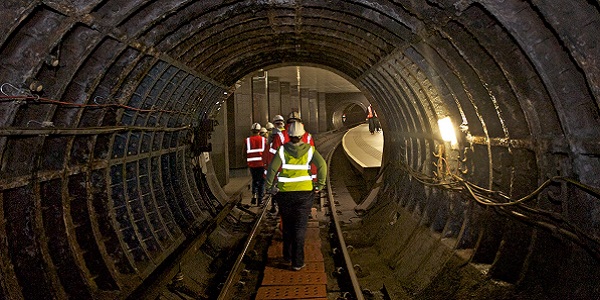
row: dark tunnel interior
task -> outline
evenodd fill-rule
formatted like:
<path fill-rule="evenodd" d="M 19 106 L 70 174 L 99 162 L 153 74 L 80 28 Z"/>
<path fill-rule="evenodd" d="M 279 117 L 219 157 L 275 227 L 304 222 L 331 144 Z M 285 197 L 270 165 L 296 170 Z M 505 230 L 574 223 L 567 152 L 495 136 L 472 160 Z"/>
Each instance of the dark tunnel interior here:
<path fill-rule="evenodd" d="M 226 203 L 210 160 L 199 169 L 195 159 L 212 151 L 210 140 L 227 133 L 216 130 L 215 118 L 236 89 L 238 80 L 257 70 L 271 66 L 307 65 L 335 71 L 355 84 L 378 111 L 385 135 L 381 190 L 376 203 L 387 205 L 365 227 L 373 232 L 373 245 L 394 268 L 395 278 L 417 298 L 476 298 L 484 294 L 480 282 L 502 282 L 523 299 L 591 299 L 600 294 L 600 62 L 600 3 L 592 0 L 395 0 L 316 1 L 312 0 L 237 0 L 205 1 L 177 0 L 4 0 L 0 5 L 0 124 L 1 169 L 0 174 L 0 299 L 124 299 L 179 247 L 219 213 Z M 456 128 L 457 141 L 451 144 L 442 139 L 438 120 L 449 117 Z M 466 278 L 458 286 L 443 286 L 443 278 Z M 476 280 L 466 280 L 474 268 L 484 269 Z"/>

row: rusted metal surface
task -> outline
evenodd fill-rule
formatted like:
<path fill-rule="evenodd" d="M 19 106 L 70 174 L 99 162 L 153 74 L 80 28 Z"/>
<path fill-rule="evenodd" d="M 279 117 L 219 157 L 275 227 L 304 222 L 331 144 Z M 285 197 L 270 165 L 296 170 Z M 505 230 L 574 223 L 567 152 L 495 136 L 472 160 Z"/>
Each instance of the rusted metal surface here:
<path fill-rule="evenodd" d="M 316 285 L 320 284 L 325 285 L 327 284 L 327 279 L 325 273 L 323 272 L 318 273 L 314 272 L 292 271 L 285 272 L 271 273 L 265 271 L 262 283 L 262 286 L 280 286 L 303 285 Z"/>
<path fill-rule="evenodd" d="M 11 136 L 1 142 L 12 150 L 4 152 L 4 158 L 13 156 L 3 168 L 4 206 L 3 219 L 16 218 L 32 225 L 28 239 L 23 235 L 25 227 L 6 227 L 6 249 L 14 259 L 2 266 L 18 266 L 12 278 L 17 278 L 25 298 L 41 298 L 45 296 L 110 299 L 123 296 L 133 289 L 184 240 L 184 232 L 192 229 L 209 215 L 202 213 L 215 203 L 198 196 L 198 180 L 184 163 L 187 149 L 185 134 L 179 134 L 177 128 L 187 128 L 193 119 L 191 113 L 212 109 L 208 101 L 197 101 L 201 96 L 222 94 L 223 89 L 189 72 L 152 58 L 112 38 L 100 40 L 98 32 L 83 25 L 71 26 L 52 11 L 41 7 L 35 10 L 11 42 L 11 47 L 3 47 L 3 56 L 10 61 L 20 61 L 33 64 L 4 64 L 4 75 L 10 67 L 15 75 L 3 77 L 9 82 L 19 82 L 19 72 L 39 66 L 37 78 L 42 78 L 42 96 L 57 99 L 52 103 L 28 103 L 14 99 L 3 106 L 3 120 L 6 125 L 3 132 Z M 3 96 L 25 96 L 31 93 L 27 88 L 10 89 L 7 84 L 3 89 Z M 19 47 L 41 56 L 24 59 L 17 57 Z M 45 53 L 56 55 L 58 62 L 56 66 L 45 64 Z M 28 249 L 31 259 L 25 260 L 18 257 L 19 249 Z M 12 288 L 4 294 L 17 299 L 21 293 Z M 135 109 L 102 107 L 113 103 L 129 106 Z M 38 276 L 36 287 L 27 287 L 33 276 Z M 49 29 L 57 36 L 64 35 L 55 45 Z M 50 269 L 40 268 L 41 260 L 55 267 Z M 44 128 L 31 128 L 43 122 L 51 125 Z M 31 46 L 19 45 L 14 42 L 35 42 Z M 194 201 L 202 201 L 204 208 L 195 207 Z M 38 37 L 52 43 L 31 39 L 26 36 Z M 14 281 L 7 280 L 6 287 L 14 287 Z M 13 201 L 14 196 L 25 201 L 21 204 Z M 24 150 L 33 146 L 39 148 L 33 152 Z M 43 31 L 35 29 L 37 23 L 44 27 Z M 14 52 L 14 58 L 5 54 Z"/>
<path fill-rule="evenodd" d="M 600 186 L 599 106 L 600 88 L 597 57 L 599 5 L 593 1 L 575 0 L 569 5 L 557 5 L 552 1 L 396 1 L 376 0 L 336 1 L 192 1 L 58 0 L 30 1 L 8 0 L 0 4 L 3 20 L 0 24 L 0 152 L 3 158 L 0 173 L 0 276 L 0 298 L 122 298 L 139 285 L 199 225 L 217 215 L 222 206 L 209 189 L 206 177 L 191 167 L 189 132 L 180 128 L 207 121 L 236 81 L 250 72 L 273 65 L 309 64 L 334 69 L 357 81 L 379 112 L 386 134 L 385 162 L 404 161 L 425 173 L 432 169 L 432 153 L 440 142 L 436 120 L 449 115 L 457 127 L 463 122 L 467 131 L 459 134 L 459 148 L 453 157 L 469 181 L 516 197 L 552 176 L 568 176 L 593 186 Z M 543 263 L 542 254 L 556 242 L 566 248 L 573 245 L 515 227 L 505 227 L 486 210 L 468 205 L 451 196 L 427 197 L 422 188 L 391 173 L 383 188 L 415 212 L 429 211 L 432 230 L 457 238 L 457 247 L 474 247 L 475 258 L 488 262 L 504 244 L 517 259 L 498 262 L 491 275 L 515 280 L 511 272 L 521 272 L 519 281 L 526 285 L 543 273 L 557 273 Z M 598 236 L 598 202 L 587 195 L 567 189 L 560 193 L 571 195 L 560 204 L 544 193 L 535 205 L 558 213 L 590 235 Z M 565 280 L 577 269 L 597 270 L 580 262 L 590 259 L 583 253 L 575 252 L 572 267 L 556 276 Z M 567 281 L 585 296 L 590 283 Z M 54 103 L 24 101 L 22 97 L 54 99 Z M 530 248 L 523 248 L 522 241 L 532 241 Z M 407 200 L 402 189 L 411 191 Z M 564 298 L 560 291 L 553 298 Z"/>
<path fill-rule="evenodd" d="M 301 270 L 301 272 L 317 273 L 321 272 L 325 272 L 325 268 L 323 263 L 321 262 L 306 262 L 306 267 Z M 288 269 L 284 268 L 268 266 L 268 264 L 265 268 L 264 273 L 270 273 L 275 274 L 272 276 L 279 276 L 279 274 L 283 275 L 288 273 L 299 272 L 297 271 L 292 271 Z"/>
<path fill-rule="evenodd" d="M 263 287 L 259 288 L 255 299 L 315 299 L 327 299 L 327 293 L 325 285 L 304 285 L 302 286 L 272 286 Z"/>
<path fill-rule="evenodd" d="M 323 255 L 321 251 L 321 246 L 319 242 L 313 243 L 307 242 L 304 248 L 305 262 L 323 262 Z M 269 259 L 273 259 L 274 260 L 283 258 L 282 254 L 283 244 L 281 241 L 274 241 L 270 246 L 268 250 L 268 255 Z"/>

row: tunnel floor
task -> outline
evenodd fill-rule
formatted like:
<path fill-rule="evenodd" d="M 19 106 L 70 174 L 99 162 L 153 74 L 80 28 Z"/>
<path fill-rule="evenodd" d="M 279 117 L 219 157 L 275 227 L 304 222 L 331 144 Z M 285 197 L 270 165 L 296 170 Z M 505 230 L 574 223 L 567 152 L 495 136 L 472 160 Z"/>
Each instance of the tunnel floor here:
<path fill-rule="evenodd" d="M 363 293 L 369 299 L 465 299 L 465 290 L 471 292 L 471 296 L 476 298 L 493 296 L 494 299 L 512 299 L 512 285 L 486 279 L 486 266 L 471 265 L 468 260 L 454 253 L 443 237 L 437 236 L 395 203 L 377 203 L 366 212 L 357 213 L 354 209 L 369 197 L 375 184 L 375 179 L 372 174 L 363 175 L 357 171 L 344 153 L 342 147 L 338 147 L 332 157 L 330 169 L 331 183 L 337 212 Z M 238 212 L 237 221 L 221 227 L 209 236 L 205 244 L 178 264 L 170 266 L 161 280 L 148 285 L 130 299 L 216 299 L 220 283 L 225 282 L 226 272 L 237 255 L 253 217 L 243 212 Z M 277 232 L 277 215 L 270 214 L 251 252 L 244 260 L 246 272 L 235 290 L 235 299 L 254 299 L 268 261 L 268 248 Z M 335 246 L 329 243 L 331 230 L 325 202 L 322 198 L 314 201 L 315 217 L 321 229 L 322 251 L 324 257 L 327 280 L 328 299 L 337 299 L 351 289 L 351 284 L 341 276 L 335 274 L 340 264 L 339 258 L 332 254 Z M 241 197 L 241 205 L 256 214 L 260 208 L 251 205 L 250 178 L 242 169 L 232 171 L 233 177 L 225 189 L 235 197 Z M 422 276 L 422 278 L 407 280 L 406 276 Z M 412 237 L 408 239 L 401 238 L 408 234 Z M 432 274 L 443 274 L 444 276 L 428 276 Z"/>
<path fill-rule="evenodd" d="M 150 282 L 128 299 L 211 299 L 216 297 L 220 281 L 225 281 L 222 275 L 214 270 L 229 268 L 228 263 L 223 261 L 223 256 L 211 257 L 211 253 L 218 253 L 213 248 L 216 240 L 225 237 L 232 238 L 231 236 L 217 230 L 202 247 L 179 263 L 166 269 L 162 280 Z M 361 222 L 353 208 L 368 195 L 371 186 L 353 167 L 344 153 L 342 147 L 338 147 L 333 156 L 330 170 L 332 187 L 336 202 L 336 208 L 344 228 L 352 232 L 359 229 Z M 277 236 L 277 216 L 270 213 L 252 250 L 244 261 L 246 271 L 241 284 L 236 285 L 234 299 L 253 299 L 260 284 L 263 270 L 268 263 L 267 251 L 272 239 Z M 332 255 L 332 246 L 329 242 L 329 218 L 324 198 L 315 200 L 314 206 L 315 218 L 321 229 L 322 251 L 324 257 L 327 280 L 328 299 L 335 299 L 342 296 L 343 292 L 352 289 L 347 281 L 334 273 L 340 262 Z M 229 194 L 242 197 L 242 206 L 255 213 L 259 211 L 258 206 L 252 206 L 250 202 L 252 196 L 248 187 L 250 180 L 244 170 L 232 170 L 230 183 L 224 188 Z M 361 251 L 360 256 L 355 258 L 361 266 L 368 268 L 384 269 L 377 260 L 377 253 L 373 251 Z M 365 282 L 365 288 L 379 296 L 371 299 L 386 299 L 381 292 L 381 278 L 386 274 L 378 272 L 379 276 Z M 401 287 L 393 287 L 397 292 L 390 293 L 394 299 L 410 299 Z M 221 252 L 227 252 L 230 259 L 238 255 L 234 252 L 238 245 L 228 249 L 217 249 Z M 239 217 L 242 222 L 251 222 L 252 216 L 240 213 Z M 358 250 L 364 246 L 360 240 L 353 243 Z M 240 231 L 235 231 L 239 236 L 245 228 L 241 225 Z M 235 241 L 243 241 L 244 237 L 236 236 Z M 359 272 L 362 277 L 367 273 Z"/>
<path fill-rule="evenodd" d="M 387 262 L 380 260 L 381 253 L 374 247 L 374 240 L 360 237 L 372 237 L 376 235 L 371 232 L 365 232 L 362 228 L 363 220 L 353 209 L 368 196 L 373 184 L 373 179 L 369 178 L 365 179 L 352 165 L 342 148 L 338 148 L 332 158 L 331 167 L 332 171 L 331 182 L 336 198 L 340 203 L 336 209 L 341 212 L 342 229 L 346 234 L 346 241 L 350 248 L 353 263 L 357 266 L 355 270 L 363 291 L 371 299 L 390 299 L 407 300 L 412 299 L 402 286 L 398 285 Z"/>

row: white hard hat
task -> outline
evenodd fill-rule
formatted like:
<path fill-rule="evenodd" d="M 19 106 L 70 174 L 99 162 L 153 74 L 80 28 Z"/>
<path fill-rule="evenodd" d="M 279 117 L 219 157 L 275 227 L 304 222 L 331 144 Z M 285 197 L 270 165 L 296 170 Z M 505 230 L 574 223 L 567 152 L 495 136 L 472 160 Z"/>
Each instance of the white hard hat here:
<path fill-rule="evenodd" d="M 267 133 L 269 131 L 265 128 L 263 126 L 260 130 L 260 134 L 263 135 Z"/>
<path fill-rule="evenodd" d="M 253 125 L 252 123 L 251 130 L 259 131 L 261 129 L 261 125 L 258 123 L 254 123 Z"/>
<path fill-rule="evenodd" d="M 292 122 L 290 126 L 288 131 L 288 135 L 291 137 L 302 137 L 305 133 L 304 125 L 302 123 L 298 122 Z"/>
<path fill-rule="evenodd" d="M 293 120 L 297 120 L 301 121 L 300 113 L 295 111 L 294 111 L 290 113 L 288 117 L 288 123 Z"/>
<path fill-rule="evenodd" d="M 275 122 L 279 121 L 284 122 L 284 119 L 282 115 L 277 115 L 273 118 L 273 122 Z"/>
<path fill-rule="evenodd" d="M 274 124 L 270 122 L 267 122 L 265 126 L 266 130 L 270 130 L 274 128 Z"/>

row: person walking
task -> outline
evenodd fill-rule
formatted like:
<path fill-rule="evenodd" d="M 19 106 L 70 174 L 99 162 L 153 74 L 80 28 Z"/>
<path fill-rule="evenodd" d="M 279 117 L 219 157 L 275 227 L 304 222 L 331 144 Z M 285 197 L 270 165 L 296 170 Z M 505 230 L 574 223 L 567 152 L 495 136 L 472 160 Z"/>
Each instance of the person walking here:
<path fill-rule="evenodd" d="M 264 169 L 265 165 L 263 159 L 263 152 L 265 152 L 267 146 L 267 142 L 265 138 L 259 135 L 261 128 L 260 123 L 254 123 L 251 127 L 251 136 L 245 139 L 247 163 L 252 177 L 252 198 L 251 203 L 252 205 L 256 204 L 261 205 L 264 197 Z"/>
<path fill-rule="evenodd" d="M 367 118 L 369 130 L 371 134 L 375 134 L 374 133 L 376 130 L 376 122 L 378 122 L 377 118 L 377 114 L 373 108 L 371 104 L 370 104 L 367 109 Z"/>
<path fill-rule="evenodd" d="M 273 123 L 269 122 L 267 122 L 264 127 L 267 131 L 266 137 L 269 144 L 271 143 L 272 137 L 271 138 L 273 130 L 275 127 Z"/>
<path fill-rule="evenodd" d="M 279 148 L 267 170 L 266 183 L 266 188 L 278 205 L 282 221 L 283 231 L 283 257 L 286 262 L 291 262 L 292 269 L 298 271 L 305 267 L 304 258 L 304 246 L 309 216 L 314 200 L 315 195 L 324 188 L 327 172 L 327 166 L 324 159 L 314 146 L 304 142 L 302 138 L 305 133 L 304 126 L 301 122 L 292 122 L 288 129 L 289 141 Z M 313 182 L 311 175 L 311 163 L 317 167 L 317 181 Z"/>
<path fill-rule="evenodd" d="M 293 123 L 302 123 L 302 120 L 299 113 L 300 112 L 292 111 L 288 116 L 284 130 L 277 133 L 277 136 L 274 136 L 271 145 L 270 143 L 269 154 L 271 155 L 266 155 L 266 165 L 269 165 L 273 158 L 277 150 L 284 144 L 290 141 L 290 138 L 287 130 L 288 130 Z M 304 133 L 301 139 L 304 143 L 310 144 L 311 146 L 315 146 L 314 140 L 312 137 L 312 135 L 304 130 Z M 311 175 L 314 181 L 316 181 L 317 173 L 316 167 L 312 165 L 311 170 Z"/>
<path fill-rule="evenodd" d="M 259 135 L 263 137 L 268 140 L 268 130 L 264 127 L 262 127 L 259 132 Z"/>
<path fill-rule="evenodd" d="M 302 120 L 298 112 L 293 111 L 289 115 L 285 125 L 281 125 L 281 127 L 274 135 L 272 141 L 270 145 L 269 151 L 272 155 L 267 158 L 266 164 L 268 165 L 271 161 L 279 148 L 290 140 L 289 133 L 288 131 L 291 125 L 295 123 L 301 123 L 302 125 Z M 303 142 L 314 146 L 314 141 L 311 134 L 305 131 L 301 138 Z"/>
<path fill-rule="evenodd" d="M 273 119 L 273 123 L 274 127 L 271 132 L 271 137 L 269 141 L 269 143 L 272 143 L 273 138 L 280 132 L 285 130 L 285 126 L 284 117 L 281 115 L 276 115 Z"/>
<path fill-rule="evenodd" d="M 274 138 L 281 139 L 280 135 L 284 133 L 286 129 L 284 121 L 284 117 L 281 115 L 276 115 L 273 119 L 273 123 L 270 122 L 266 124 L 272 124 L 272 128 L 268 140 L 268 150 L 264 152 L 263 156 L 263 160 L 266 166 L 268 166 L 272 160 L 276 152 L 276 149 L 272 149 L 273 145 Z M 276 213 L 276 204 L 275 200 L 271 197 L 271 207 L 270 211 L 272 214 Z M 267 172 L 266 168 L 264 172 L 265 178 L 267 173 Z M 282 144 L 280 144 L 276 147 L 278 147 Z"/>

